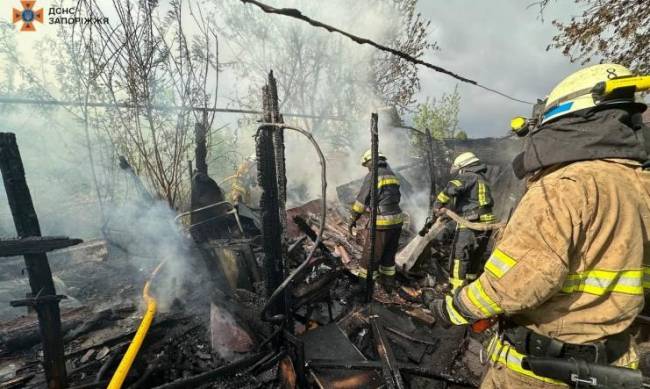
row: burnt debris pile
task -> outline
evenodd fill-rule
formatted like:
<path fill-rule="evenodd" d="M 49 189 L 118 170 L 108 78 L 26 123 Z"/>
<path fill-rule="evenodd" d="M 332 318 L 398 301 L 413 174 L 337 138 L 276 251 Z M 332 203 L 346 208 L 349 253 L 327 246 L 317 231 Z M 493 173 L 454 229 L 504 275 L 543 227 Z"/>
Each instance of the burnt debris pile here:
<path fill-rule="evenodd" d="M 463 328 L 442 329 L 422 302 L 422 290 L 440 296 L 449 254 L 441 247 L 421 247 L 410 266 L 397 266 L 398 291 L 390 294 L 377 287 L 369 300 L 361 266 L 365 233 L 350 236 L 347 229 L 348 209 L 358 181 L 335 188 L 339 199 L 327 201 L 325 158 L 310 134 L 283 123 L 272 72 L 264 89 L 264 114 L 256 138 L 256 181 L 261 191 L 259 207 L 228 199 L 207 172 L 204 125 L 196 125 L 196 162 L 192 174 L 191 208 L 187 213 L 162 213 L 155 225 L 167 228 L 147 238 L 148 245 L 134 249 L 140 231 L 105 228 L 103 239 L 83 241 L 61 237 L 40 237 L 39 230 L 17 230 L 22 238 L 0 241 L 0 293 L 2 297 L 0 331 L 0 388 L 186 388 L 190 387 L 239 388 L 337 388 L 378 387 L 401 388 L 476 387 L 484 366 L 478 361 L 481 337 Z M 495 148 L 518 147 L 514 142 L 489 140 L 431 142 L 427 163 L 417 162 L 397 172 L 404 183 L 405 197 L 415 197 L 420 179 L 432 175 L 440 182 L 446 179 L 450 154 L 471 148 L 484 156 L 490 167 L 491 180 L 501 183 L 499 217 L 507 217 L 521 189 L 510 176 L 505 161 L 493 160 Z M 287 209 L 287 181 L 285 165 L 284 131 L 296 131 L 308 137 L 322 162 L 322 198 Z M 19 181 L 27 191 L 24 176 L 16 178 L 17 166 L 2 166 L 8 195 Z M 399 242 L 402 248 L 416 237 L 419 226 L 407 223 Z M 18 227 L 35 218 L 35 212 L 13 212 Z M 119 162 L 138 181 L 126 159 Z M 142 210 L 156 207 L 150 197 L 142 206 Z"/>

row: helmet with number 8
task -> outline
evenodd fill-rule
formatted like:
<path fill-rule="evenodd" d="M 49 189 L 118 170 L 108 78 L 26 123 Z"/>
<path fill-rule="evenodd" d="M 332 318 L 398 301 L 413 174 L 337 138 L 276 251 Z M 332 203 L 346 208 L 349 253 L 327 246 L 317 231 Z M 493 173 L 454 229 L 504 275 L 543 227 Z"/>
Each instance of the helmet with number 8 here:
<path fill-rule="evenodd" d="M 620 99 L 608 101 L 600 101 L 593 91 L 594 87 L 600 82 L 616 78 L 633 76 L 632 72 L 624 66 L 616 64 L 599 64 L 582 69 L 570 75 L 556 85 L 549 95 L 547 99 L 542 120 L 542 124 L 577 111 L 590 108 L 604 104 L 637 104 L 644 105 L 641 100 L 637 101 L 633 95 L 625 99 Z"/>

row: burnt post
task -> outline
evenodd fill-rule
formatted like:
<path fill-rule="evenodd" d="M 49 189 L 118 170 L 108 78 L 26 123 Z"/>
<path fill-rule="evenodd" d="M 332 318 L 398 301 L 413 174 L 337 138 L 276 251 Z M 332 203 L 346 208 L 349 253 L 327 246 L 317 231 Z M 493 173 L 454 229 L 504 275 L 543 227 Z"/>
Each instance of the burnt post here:
<path fill-rule="evenodd" d="M 376 265 L 375 255 L 376 229 L 378 194 L 377 188 L 378 182 L 378 146 L 379 142 L 378 131 L 378 113 L 372 113 L 370 129 L 371 137 L 371 180 L 370 203 L 370 232 L 369 236 L 370 242 L 370 253 L 367 266 L 367 290 L 366 301 L 371 302 L 373 294 L 374 282 L 373 278 Z"/>
<path fill-rule="evenodd" d="M 63 338 L 61 331 L 61 323 L 59 305 L 59 298 L 56 294 L 47 255 L 43 253 L 23 255 L 33 298 L 29 300 L 38 314 L 39 330 L 43 345 L 43 365 L 49 389 L 60 389 L 66 387 L 66 375 Z M 41 236 L 40 226 L 26 181 L 24 169 L 14 133 L 0 133 L 0 169 L 13 219 L 18 236 L 22 238 Z"/>
<path fill-rule="evenodd" d="M 273 140 L 275 127 L 271 126 L 261 126 L 258 131 L 256 138 L 256 148 L 258 183 L 262 191 L 260 206 L 262 214 L 262 232 L 263 238 L 265 282 L 267 297 L 271 296 L 273 292 L 282 283 L 284 276 L 284 265 L 282 245 L 282 226 L 280 218 L 280 204 L 281 200 L 279 196 L 276 154 Z M 272 122 L 270 90 L 268 86 L 263 86 L 263 107 L 264 113 L 263 122 L 268 123 Z M 277 300 L 275 304 L 269 307 L 270 314 L 275 315 L 285 313 L 285 298 Z"/>
<path fill-rule="evenodd" d="M 273 131 L 273 142 L 276 171 L 278 195 L 278 210 L 281 229 L 280 234 L 282 279 L 288 276 L 288 268 L 285 262 L 287 255 L 287 241 L 286 237 L 287 215 L 286 211 L 287 187 L 284 129 L 275 127 Z M 268 74 L 268 89 L 267 91 L 268 103 L 266 107 L 268 114 L 271 123 L 284 123 L 283 118 L 279 111 L 279 101 L 277 89 L 277 83 L 272 70 Z M 285 308 L 289 306 L 289 302 L 285 301 Z M 286 293 L 284 300 L 288 297 Z"/>
<path fill-rule="evenodd" d="M 286 190 L 287 186 L 284 135 L 284 129 L 280 128 L 275 128 L 273 135 L 273 139 L 278 187 L 279 204 L 280 220 L 284 231 L 286 228 L 286 206 L 287 194 Z M 271 69 L 268 78 L 269 117 L 271 123 L 283 123 L 283 118 L 279 111 L 279 100 L 277 90 L 277 84 Z"/>
<path fill-rule="evenodd" d="M 203 110 L 203 121 L 195 123 L 195 166 L 197 171 L 202 173 L 207 174 L 208 170 L 207 161 L 207 111 Z"/>

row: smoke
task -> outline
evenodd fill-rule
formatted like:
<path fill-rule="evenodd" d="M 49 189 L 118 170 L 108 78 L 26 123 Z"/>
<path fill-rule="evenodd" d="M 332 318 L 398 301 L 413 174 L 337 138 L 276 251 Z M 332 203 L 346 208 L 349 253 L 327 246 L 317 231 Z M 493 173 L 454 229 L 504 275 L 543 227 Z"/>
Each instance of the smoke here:
<path fill-rule="evenodd" d="M 180 224 L 175 222 L 176 214 L 164 201 L 158 201 L 151 203 L 146 203 L 139 201 L 130 201 L 120 204 L 111 204 L 107 211 L 108 227 L 105 232 L 111 243 L 128 254 L 131 260 L 137 264 L 139 272 L 147 278 L 151 277 L 152 270 L 162 263 L 161 269 L 153 281 L 156 291 L 155 295 L 162 310 L 166 310 L 175 299 L 183 295 L 183 287 L 190 278 L 190 274 L 196 274 L 192 269 L 193 261 L 189 238 L 182 234 Z"/>
<path fill-rule="evenodd" d="M 80 124 L 66 113 L 58 111 L 30 111 L 32 116 L 43 120 L 24 120 L 30 112 L 27 108 L 17 108 L 10 112 L 5 111 L 0 120 L 0 131 L 15 133 L 23 162 L 27 180 L 43 236 L 66 236 L 88 240 L 106 238 L 111 247 L 109 261 L 123 258 L 128 265 L 120 276 L 132 281 L 136 293 L 140 294 L 143 279 L 147 279 L 158 264 L 164 261 L 164 265 L 152 284 L 161 310 L 166 310 L 174 299 L 183 295 L 185 285 L 194 280 L 196 258 L 191 249 L 190 240 L 182 231 L 180 224 L 175 221 L 177 211 L 172 209 L 163 201 L 153 201 L 138 188 L 129 172 L 119 169 L 117 159 L 104 139 L 93 135 L 91 140 L 101 204 L 97 200 L 97 193 L 88 158 L 88 151 Z M 0 236 L 5 238 L 16 236 L 4 187 L 0 182 Z"/>
<path fill-rule="evenodd" d="M 370 112 L 380 112 L 380 148 L 394 168 L 413 161 L 414 152 L 410 145 L 410 134 L 405 130 L 396 128 L 383 100 L 375 89 L 373 73 L 380 62 L 374 49 L 352 43 L 346 39 L 287 18 L 264 14 L 260 10 L 235 0 L 215 0 L 208 4 L 224 30 L 220 31 L 220 63 L 225 65 L 220 80 L 220 103 L 233 98 L 237 105 L 249 103 L 250 108 L 260 109 L 259 98 L 267 71 L 273 69 L 278 80 L 281 111 L 310 113 L 319 116 L 343 116 L 345 121 L 285 118 L 288 123 L 311 131 L 325 153 L 328 164 L 328 199 L 336 201 L 336 186 L 364 177 L 368 171 L 359 164 L 360 155 L 370 147 Z M 62 109 L 2 106 L 0 130 L 16 133 L 34 203 L 44 235 L 65 235 L 86 240 L 107 237 L 124 250 L 142 275 L 148 274 L 161 260 L 167 263 L 156 281 L 169 286 L 168 300 L 173 299 L 185 279 L 192 278 L 191 252 L 186 239 L 174 221 L 176 213 L 163 202 L 150 203 L 139 192 L 131 177 L 117 167 L 119 154 L 97 128 L 90 127 L 90 142 L 86 141 L 83 124 L 78 118 Z M 370 0 L 351 2 L 340 0 L 321 2 L 294 0 L 272 5 L 295 7 L 328 23 L 380 42 L 390 43 L 402 26 L 391 1 L 378 2 Z M 286 151 L 290 206 L 319 197 L 321 189 L 318 158 L 310 143 L 297 134 L 286 131 Z M 238 135 L 239 143 L 238 155 L 247 156 L 254 153 L 253 136 L 256 124 L 237 129 L 239 135 L 224 129 L 220 136 L 226 139 Z M 4 190 L 0 190 L 0 234 L 6 238 L 15 234 Z M 210 174 L 219 179 L 231 175 L 233 166 L 220 161 L 210 165 Z M 33 84 L 24 81 L 15 85 L 2 75 L 0 89 L 14 95 Z M 52 90 L 58 85 L 47 61 L 42 61 L 43 84 Z M 428 187 L 427 179 L 418 178 L 411 182 L 418 193 Z M 224 116 L 217 119 L 214 128 L 240 118 Z M 417 214 L 428 204 L 417 196 Z M 10 61 L 0 56 L 0 63 L 5 69 Z M 90 154 L 94 160 L 95 173 L 91 171 Z M 188 22 L 187 31 L 191 34 L 194 27 Z M 34 95 L 43 95 L 38 87 Z M 14 68 L 13 77 L 20 77 Z"/>
<path fill-rule="evenodd" d="M 379 112 L 380 148 L 393 168 L 416 162 L 416 152 L 411 146 L 411 134 L 408 130 L 397 128 L 396 114 L 379 92 L 377 84 L 382 75 L 388 74 L 386 59 L 373 48 L 356 44 L 343 37 L 286 17 L 265 14 L 254 6 L 242 7 L 238 0 L 214 0 L 223 27 L 222 40 L 228 43 L 221 52 L 222 61 L 235 64 L 224 72 L 224 79 L 232 79 L 223 87 L 236 96 L 248 96 L 239 102 L 260 110 L 261 87 L 266 83 L 267 72 L 272 69 L 278 82 L 280 110 L 287 113 L 305 113 L 317 116 L 336 116 L 346 118 L 342 121 L 319 118 L 307 119 L 285 116 L 285 123 L 310 131 L 323 150 L 327 161 L 328 200 L 336 201 L 336 187 L 364 177 L 368 170 L 359 163 L 362 153 L 370 148 L 370 116 L 372 112 Z M 299 9 L 303 13 L 344 30 L 393 46 L 403 37 L 404 20 L 396 9 L 396 2 L 364 0 L 353 2 L 338 0 L 319 2 L 304 0 L 269 1 L 273 6 Z M 320 167 L 318 156 L 308 141 L 298 134 L 287 130 L 285 134 L 288 187 L 288 208 L 321 197 Z M 428 178 L 418 177 L 412 184 L 418 196 L 411 202 L 417 204 L 417 209 L 409 209 L 413 215 L 428 207 Z M 252 120 L 249 128 L 244 130 L 239 143 L 241 155 L 250 155 L 255 150 L 252 138 L 256 125 Z M 418 192 L 426 190 L 426 195 L 420 196 Z M 395 84 L 407 81 L 398 79 Z"/>

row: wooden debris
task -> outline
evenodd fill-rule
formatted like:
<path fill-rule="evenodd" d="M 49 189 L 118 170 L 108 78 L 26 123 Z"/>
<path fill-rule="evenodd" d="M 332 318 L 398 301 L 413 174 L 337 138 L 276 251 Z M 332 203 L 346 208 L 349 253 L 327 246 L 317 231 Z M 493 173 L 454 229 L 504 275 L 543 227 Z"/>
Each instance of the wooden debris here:
<path fill-rule="evenodd" d="M 404 311 L 406 314 L 432 327 L 435 323 L 435 318 L 420 308 L 412 308 Z"/>
<path fill-rule="evenodd" d="M 27 254 L 40 254 L 76 245 L 83 241 L 80 239 L 72 239 L 65 237 L 24 237 L 26 238 L 6 239 L 0 239 L 0 257 L 4 257 L 17 256 Z"/>

